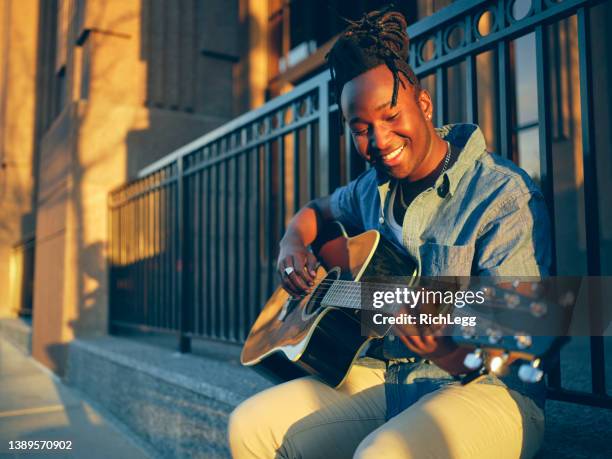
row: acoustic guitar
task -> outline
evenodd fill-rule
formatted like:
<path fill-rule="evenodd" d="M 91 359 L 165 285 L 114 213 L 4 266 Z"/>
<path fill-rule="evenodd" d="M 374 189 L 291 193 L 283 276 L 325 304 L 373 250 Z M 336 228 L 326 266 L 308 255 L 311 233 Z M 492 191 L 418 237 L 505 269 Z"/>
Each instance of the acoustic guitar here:
<path fill-rule="evenodd" d="M 301 298 L 293 298 L 280 286 L 267 302 L 251 329 L 241 353 L 241 364 L 253 368 L 276 383 L 307 375 L 314 375 L 333 387 L 340 386 L 356 359 L 371 341 L 382 338 L 391 331 L 392 324 L 373 325 L 370 317 L 364 320 L 363 314 L 373 314 L 372 304 L 362 304 L 362 287 L 390 278 L 403 280 L 402 286 L 414 287 L 417 283 L 416 267 L 412 259 L 402 253 L 376 230 L 370 230 L 349 238 L 343 226 L 338 224 L 313 244 L 312 248 L 319 261 L 312 292 Z M 460 345 L 475 349 L 466 358 L 465 365 L 474 369 L 503 371 L 505 363 L 517 357 L 526 361 L 519 373 L 522 379 L 534 382 L 542 378 L 543 373 L 542 362 L 568 340 L 557 332 L 547 336 L 533 336 L 524 331 L 530 329 L 536 334 L 542 317 L 546 315 L 548 324 L 554 324 L 554 330 L 568 329 L 575 294 L 554 292 L 561 299 L 564 306 L 552 308 L 550 302 L 521 294 L 517 284 L 508 289 L 490 286 L 482 287 L 487 294 L 486 308 L 496 307 L 502 311 L 492 320 L 486 319 L 487 313 L 480 311 L 485 323 L 475 327 L 459 327 L 452 335 L 452 339 Z M 466 314 L 461 310 L 451 307 L 437 313 Z"/>

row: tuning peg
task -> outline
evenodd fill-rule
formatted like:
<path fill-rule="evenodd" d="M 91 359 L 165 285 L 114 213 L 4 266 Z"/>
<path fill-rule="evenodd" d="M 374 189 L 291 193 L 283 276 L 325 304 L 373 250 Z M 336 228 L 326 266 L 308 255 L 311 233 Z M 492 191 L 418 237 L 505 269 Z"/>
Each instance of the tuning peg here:
<path fill-rule="evenodd" d="M 488 340 L 490 344 L 496 344 L 500 342 L 502 338 L 502 334 L 500 330 L 489 328 L 487 331 Z"/>
<path fill-rule="evenodd" d="M 505 293 L 504 296 L 504 300 L 506 304 L 509 309 L 513 309 L 520 304 L 520 297 L 516 294 L 509 293 Z"/>
<path fill-rule="evenodd" d="M 496 296 L 496 289 L 490 286 L 484 286 L 482 289 L 483 295 L 484 293 L 485 298 L 490 299 Z"/>
<path fill-rule="evenodd" d="M 508 358 L 509 357 L 507 353 L 504 353 L 504 354 L 500 356 L 496 356 L 490 359 L 489 364 L 489 371 L 495 374 L 500 374 L 504 369 L 505 363 L 507 362 Z"/>
<path fill-rule="evenodd" d="M 532 302 L 529 307 L 532 314 L 534 316 L 539 318 L 545 315 L 547 311 L 547 307 L 545 303 L 543 302 Z"/>
<path fill-rule="evenodd" d="M 532 344 L 533 340 L 531 336 L 529 335 L 515 335 L 514 337 L 516 344 L 519 349 L 524 349 L 529 348 Z"/>
<path fill-rule="evenodd" d="M 564 307 L 569 307 L 573 305 L 575 301 L 575 296 L 572 291 L 568 291 L 563 294 L 559 299 L 559 304 Z"/>
<path fill-rule="evenodd" d="M 535 282 L 531 283 L 531 291 L 534 295 L 538 297 L 542 295 L 544 293 L 544 289 L 543 285 L 539 282 Z"/>
<path fill-rule="evenodd" d="M 471 339 L 475 338 L 476 334 L 475 327 L 467 326 L 466 327 L 462 327 L 462 335 L 464 339 Z"/>
<path fill-rule="evenodd" d="M 471 370 L 476 370 L 482 366 L 483 362 L 482 350 L 480 348 L 476 348 L 474 351 L 466 355 L 464 359 L 464 365 Z"/>
<path fill-rule="evenodd" d="M 519 378 L 524 382 L 533 383 L 539 382 L 542 378 L 544 374 L 543 370 L 539 368 L 540 363 L 540 359 L 536 359 L 530 363 L 523 364 L 519 367 L 518 374 Z"/>

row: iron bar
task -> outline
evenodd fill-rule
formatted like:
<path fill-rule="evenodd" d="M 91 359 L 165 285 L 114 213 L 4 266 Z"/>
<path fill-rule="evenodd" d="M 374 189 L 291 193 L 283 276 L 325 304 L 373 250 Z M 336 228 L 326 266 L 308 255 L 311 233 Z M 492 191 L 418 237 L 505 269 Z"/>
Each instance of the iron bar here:
<path fill-rule="evenodd" d="M 512 134 L 512 114 L 511 91 L 510 78 L 509 47 L 507 42 L 503 40 L 498 43 L 497 52 L 498 74 L 497 96 L 499 113 L 499 154 L 513 161 Z"/>
<path fill-rule="evenodd" d="M 589 276 L 597 276 L 601 275 L 599 220 L 599 205 L 597 181 L 597 171 L 594 135 L 592 79 L 590 31 L 589 22 L 589 9 L 580 7 L 577 14 L 580 86 L 581 120 L 585 210 L 587 268 Z M 592 389 L 595 394 L 602 395 L 606 393 L 604 344 L 602 336 L 592 336 L 590 341 L 591 345 L 591 355 Z M 601 303 L 603 299 L 599 296 L 595 301 L 589 311 L 593 331 L 602 323 Z"/>
<path fill-rule="evenodd" d="M 476 124 L 478 121 L 477 80 L 476 63 L 476 58 L 473 54 L 466 57 L 466 120 L 467 122 Z"/>
<path fill-rule="evenodd" d="M 190 352 L 191 348 L 191 342 L 189 338 L 185 336 L 189 329 L 190 318 L 189 311 L 190 300 L 187 289 L 188 281 L 188 276 L 187 261 L 190 248 L 188 244 L 188 201 L 189 197 L 185 191 L 185 187 L 186 179 L 183 174 L 184 164 L 184 158 L 180 158 L 177 162 L 178 174 L 178 189 L 176 194 L 177 224 L 177 259 L 176 268 L 178 276 L 178 281 L 176 293 L 178 308 L 179 341 L 178 346 L 179 352 L 183 353 Z"/>

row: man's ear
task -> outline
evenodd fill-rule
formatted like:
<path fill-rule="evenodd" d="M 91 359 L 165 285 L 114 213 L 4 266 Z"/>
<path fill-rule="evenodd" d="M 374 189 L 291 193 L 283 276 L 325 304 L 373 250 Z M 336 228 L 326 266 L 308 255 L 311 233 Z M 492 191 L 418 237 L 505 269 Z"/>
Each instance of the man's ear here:
<path fill-rule="evenodd" d="M 421 89 L 417 96 L 417 102 L 426 120 L 427 119 L 431 119 L 433 114 L 433 105 L 431 97 L 427 89 Z"/>

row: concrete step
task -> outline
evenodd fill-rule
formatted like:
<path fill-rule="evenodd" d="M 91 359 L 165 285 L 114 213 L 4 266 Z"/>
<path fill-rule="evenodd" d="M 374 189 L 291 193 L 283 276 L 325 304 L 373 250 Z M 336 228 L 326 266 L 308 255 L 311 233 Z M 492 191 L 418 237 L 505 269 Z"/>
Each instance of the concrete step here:
<path fill-rule="evenodd" d="M 238 362 L 239 347 L 225 344 L 194 342 L 194 350 L 198 355 L 179 354 L 166 348 L 129 339 L 108 336 L 95 339 L 73 341 L 70 345 L 66 381 L 102 406 L 158 451 L 162 457 L 183 458 L 201 458 L 230 457 L 226 439 L 228 415 L 243 399 L 271 385 L 251 370 L 240 366 Z M 538 459 L 581 458 L 612 458 L 612 445 L 608 442 L 612 420 L 612 410 L 588 407 L 569 403 L 549 401 L 547 405 L 545 442 Z M 571 389 L 588 391 L 590 381 L 587 339 L 577 339 L 565 349 L 562 367 L 564 386 Z"/>
<path fill-rule="evenodd" d="M 249 396 L 269 386 L 267 381 L 235 362 L 210 357 L 181 354 L 162 348 L 120 338 L 109 336 L 95 339 L 75 340 L 70 344 L 68 364 L 65 379 L 68 384 L 75 387 L 94 400 L 119 419 L 136 434 L 147 442 L 164 457 L 181 458 L 227 458 L 229 454 L 226 437 L 228 416 L 237 405 Z"/>

